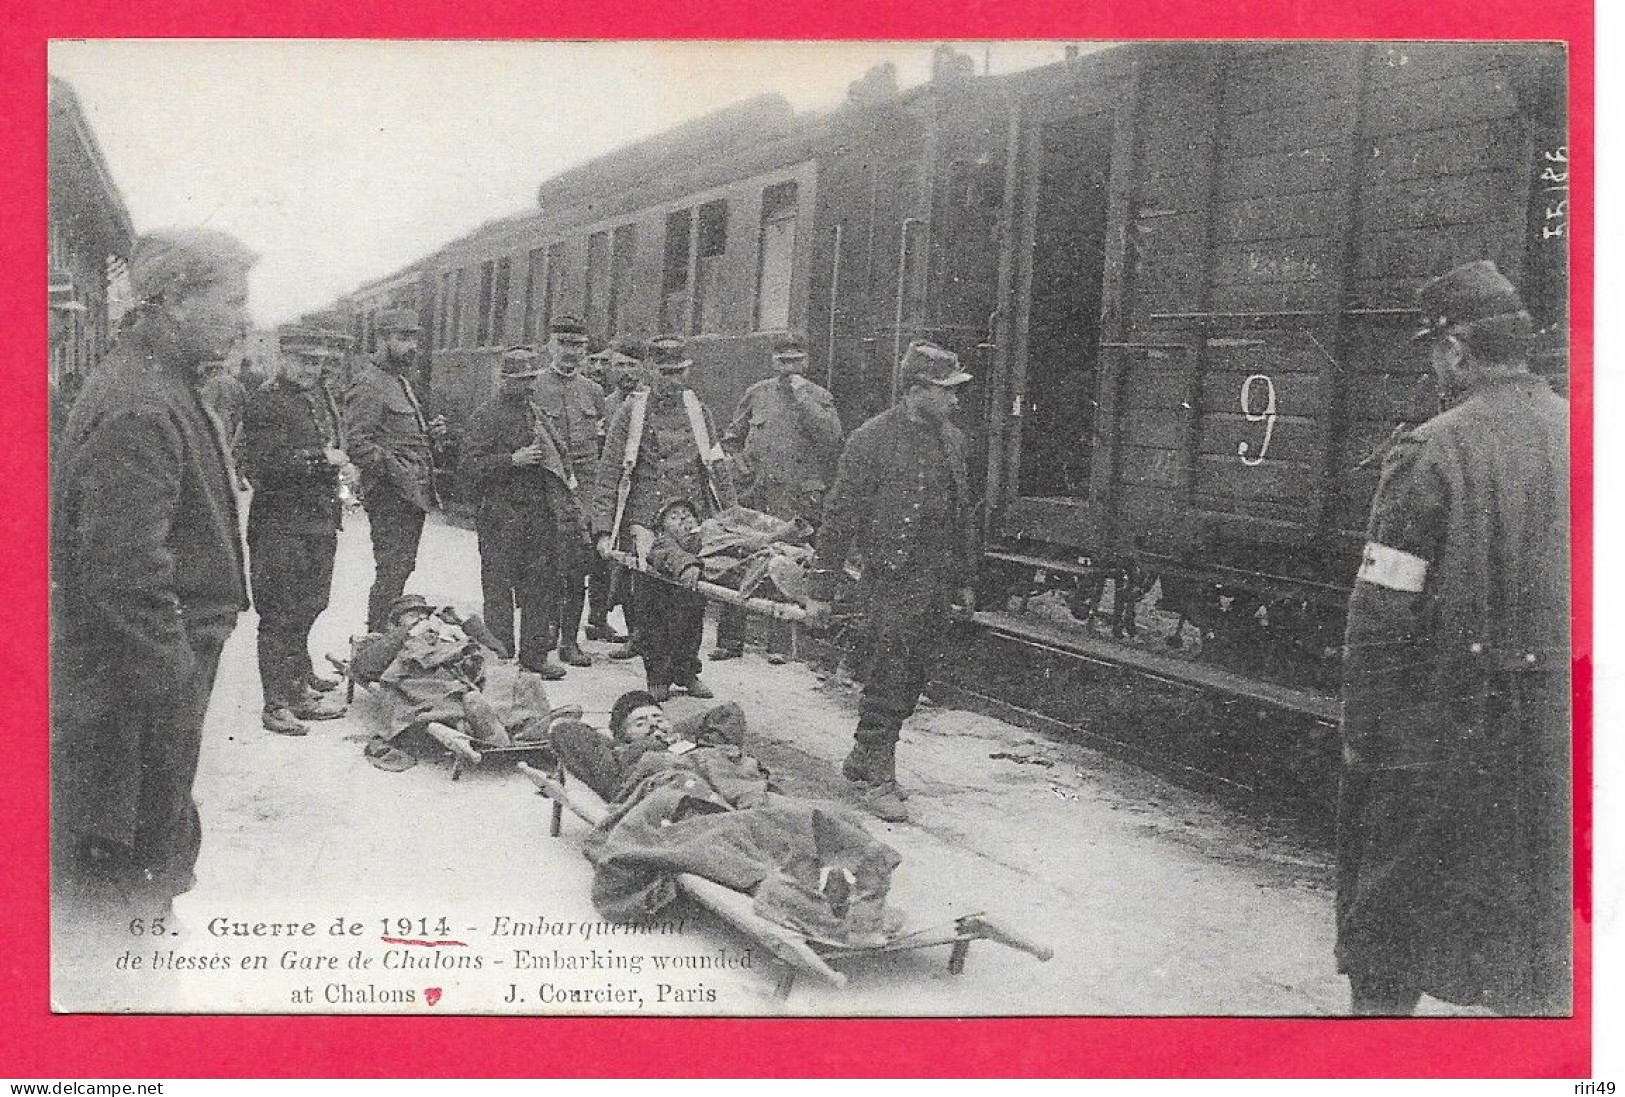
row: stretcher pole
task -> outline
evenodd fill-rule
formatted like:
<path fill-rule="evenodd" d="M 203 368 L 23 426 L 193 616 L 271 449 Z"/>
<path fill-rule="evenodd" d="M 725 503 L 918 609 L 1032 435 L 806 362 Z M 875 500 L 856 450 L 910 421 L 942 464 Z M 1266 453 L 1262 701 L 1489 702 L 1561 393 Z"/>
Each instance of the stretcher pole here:
<path fill-rule="evenodd" d="M 695 590 L 709 600 L 732 604 L 753 613 L 792 623 L 805 623 L 806 611 L 799 606 L 746 595 L 721 585 L 702 580 L 696 584 Z M 632 553 L 612 548 L 607 553 L 607 558 L 630 570 L 671 583 L 672 580 L 653 571 Z"/>
<path fill-rule="evenodd" d="M 768 921 L 756 913 L 750 896 L 690 873 L 679 873 L 675 878 L 679 889 L 704 908 L 763 946 L 776 958 L 797 972 L 809 974 L 834 987 L 845 987 L 848 977 L 831 968 L 799 934 Z M 517 767 L 543 794 L 589 824 L 596 826 L 608 813 L 573 799 L 553 775 L 519 762 Z"/>

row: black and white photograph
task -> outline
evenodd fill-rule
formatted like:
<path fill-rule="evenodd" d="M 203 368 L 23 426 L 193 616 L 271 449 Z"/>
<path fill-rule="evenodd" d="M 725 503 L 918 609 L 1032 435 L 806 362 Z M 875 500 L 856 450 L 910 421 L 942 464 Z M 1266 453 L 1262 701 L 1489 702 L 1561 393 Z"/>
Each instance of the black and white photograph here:
<path fill-rule="evenodd" d="M 1568 51 L 1560 41 L 491 41 L 56 39 L 48 45 L 51 1003 L 57 1013 L 593 1015 L 652 1017 L 1571 1017 L 1575 992 L 1570 520 Z"/>

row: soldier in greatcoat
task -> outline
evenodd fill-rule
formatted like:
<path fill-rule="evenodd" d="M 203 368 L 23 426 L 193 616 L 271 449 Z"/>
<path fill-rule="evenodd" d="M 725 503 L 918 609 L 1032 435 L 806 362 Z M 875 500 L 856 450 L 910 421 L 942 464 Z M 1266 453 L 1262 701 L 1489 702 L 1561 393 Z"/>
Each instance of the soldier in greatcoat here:
<path fill-rule="evenodd" d="M 360 471 L 362 500 L 369 520 L 375 575 L 368 601 L 368 631 L 382 631 L 393 600 L 401 595 L 415 565 L 426 513 L 439 506 L 434 481 L 434 448 L 446 432 L 442 417 L 427 417 L 407 374 L 415 361 L 420 327 L 416 314 L 410 309 L 392 308 L 380 311 L 375 325 L 380 345 L 376 359 L 361 370 L 347 391 L 345 409 L 350 456 Z"/>
<path fill-rule="evenodd" d="M 636 552 L 638 539 L 633 529 L 645 530 L 644 541 L 652 541 L 658 516 L 668 503 L 686 499 L 704 518 L 737 502 L 734 486 L 708 410 L 686 382 L 691 362 L 682 336 L 661 336 L 650 343 L 652 373 L 649 390 L 635 393 L 622 404 L 610 426 L 597 473 L 592 524 L 600 556 L 613 547 Z M 673 685 L 703 699 L 713 695 L 699 677 L 700 630 L 674 637 L 662 628 L 657 641 L 644 634 L 643 622 L 667 620 L 670 602 L 690 593 L 655 576 L 638 574 L 633 577 L 634 620 L 652 694 L 664 698 Z M 660 642 L 662 651 L 648 651 L 649 643 Z"/>
<path fill-rule="evenodd" d="M 468 426 L 462 462 L 476 500 L 485 625 L 523 667 L 553 681 L 564 676 L 565 669 L 547 660 L 559 637 L 557 614 L 565 582 L 580 571 L 580 561 L 589 551 L 582 513 L 568 485 L 570 470 L 562 444 L 547 417 L 531 402 L 532 389 L 540 373 L 535 352 L 527 345 L 515 345 L 504 354 L 498 393 L 475 413 Z M 514 639 L 514 606 L 519 610 L 519 640 Z"/>
<path fill-rule="evenodd" d="M 122 934 L 136 917 L 151 934 L 151 919 L 166 917 L 173 897 L 191 888 L 202 832 L 191 790 L 219 653 L 248 599 L 228 442 L 199 397 L 200 366 L 223 355 L 247 331 L 247 273 L 256 258 L 238 240 L 213 229 L 182 229 L 149 234 L 137 243 L 129 272 L 137 303 L 133 321 L 75 402 L 54 457 L 52 493 L 52 862 L 57 912 L 82 925 L 84 915 L 110 917 Z"/>
<path fill-rule="evenodd" d="M 821 519 L 824 498 L 840 449 L 842 427 L 830 392 L 804 376 L 807 359 L 806 337 L 798 331 L 775 335 L 772 346 L 773 376 L 751 385 L 741 397 L 733 420 L 723 435 L 723 446 L 734 454 L 742 505 L 785 519 L 801 518 L 816 528 Z M 725 606 L 719 610 L 716 647 L 709 655 L 714 660 L 737 658 L 744 651 L 745 613 L 741 608 Z"/>
<path fill-rule="evenodd" d="M 253 599 L 259 614 L 257 649 L 263 696 L 262 725 L 275 734 L 302 736 L 308 732 L 302 720 L 326 720 L 342 715 L 343 707 L 324 703 L 318 694 L 339 684 L 315 674 L 308 647 L 311 628 L 328 606 L 341 512 L 339 493 L 340 472 L 349 461 L 342 445 L 340 412 L 323 379 L 331 335 L 302 327 L 286 327 L 278 334 L 281 352 L 278 376 L 255 393 L 244 411 L 242 439 L 245 472 L 254 490 L 247 527 Z"/>
<path fill-rule="evenodd" d="M 547 349 L 548 364 L 536 381 L 532 398 L 564 444 L 571 489 L 583 499 L 591 495 L 606 431 L 604 389 L 584 372 L 589 341 L 584 324 L 574 316 L 560 316 L 551 322 Z M 565 575 L 561 586 L 562 600 L 558 611 L 560 660 L 572 666 L 590 666 L 593 660 L 581 650 L 578 641 L 583 611 L 587 606 L 590 580 L 591 601 L 587 632 L 591 638 L 619 642 L 625 638 L 610 630 L 606 618 L 609 606 L 609 574 L 606 561 L 588 553 L 573 562 L 573 570 Z"/>
<path fill-rule="evenodd" d="M 867 657 L 855 744 L 841 767 L 867 809 L 886 821 L 907 820 L 906 792 L 896 782 L 895 753 L 903 722 L 911 715 L 925 686 L 955 600 L 969 608 L 974 561 L 964 434 L 948 421 L 958 402 L 957 387 L 971 380 L 953 353 L 930 342 L 915 341 L 899 363 L 903 391 L 899 403 L 853 431 L 842 454 L 818 535 L 809 613 L 814 622 L 825 618 L 850 549 L 861 553 L 861 575 L 856 602 L 863 620 L 864 648 Z"/>
<path fill-rule="evenodd" d="M 1358 1014 L 1408 1014 L 1422 994 L 1511 1014 L 1563 1015 L 1571 1004 L 1572 855 L 1570 817 L 1568 407 L 1526 364 L 1531 321 L 1515 287 L 1487 259 L 1457 267 L 1419 290 L 1433 375 L 1447 410 L 1401 437 L 1386 456 L 1349 610 L 1343 698 L 1343 781 L 1339 808 L 1337 962 L 1351 980 L 1352 1008 Z"/>

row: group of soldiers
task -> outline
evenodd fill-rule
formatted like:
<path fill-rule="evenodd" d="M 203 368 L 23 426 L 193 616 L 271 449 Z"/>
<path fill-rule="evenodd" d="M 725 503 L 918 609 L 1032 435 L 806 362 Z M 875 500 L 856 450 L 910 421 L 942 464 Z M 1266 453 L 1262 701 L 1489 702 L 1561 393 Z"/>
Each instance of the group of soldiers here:
<path fill-rule="evenodd" d="M 320 332 L 288 331 L 278 375 L 243 401 L 240 454 L 253 493 L 244 561 L 231 440 L 205 404 L 206 370 L 244 335 L 250 251 L 226 233 L 196 228 L 143 236 L 130 267 L 137 305 L 111 352 L 75 399 L 52 456 L 53 883 L 59 913 L 162 918 L 191 881 L 202 833 L 191 787 L 220 649 L 252 593 L 260 614 L 259 657 L 267 730 L 288 735 L 337 711 L 309 660 L 309 630 L 329 599 L 343 479 L 356 469 L 375 556 L 367 628 L 381 633 L 415 566 L 426 514 L 437 505 L 434 462 L 447 425 L 423 409 L 409 379 L 419 329 L 413 313 L 389 309 L 378 318 L 379 352 L 341 395 L 332 390 L 332 342 Z M 1570 987 L 1567 406 L 1527 365 L 1531 321 L 1515 287 L 1487 260 L 1454 269 L 1420 289 L 1431 368 L 1445 412 L 1401 437 L 1387 454 L 1349 612 L 1338 858 L 1337 963 L 1351 978 L 1356 1013 L 1409 1013 L 1422 993 L 1517 1014 L 1565 1011 Z M 606 615 L 618 599 L 656 701 L 677 689 L 704 698 L 693 592 L 636 568 L 617 573 L 675 509 L 702 518 L 737 503 L 818 526 L 808 622 L 824 623 L 853 553 L 862 574 L 848 595 L 861 623 L 862 689 L 855 743 L 840 767 L 865 807 L 887 821 L 908 819 L 907 793 L 896 780 L 896 744 L 933 667 L 953 603 L 972 605 L 973 503 L 964 436 L 950 421 L 967 374 L 951 351 L 916 341 L 898 363 L 900 400 L 845 438 L 829 392 L 805 377 L 806 342 L 789 332 L 772 345 L 773 375 L 749 388 L 721 436 L 687 382 L 692 363 L 682 336 L 654 338 L 610 394 L 583 373 L 588 338 L 578 320 L 553 321 L 544 352 L 516 345 L 503 354 L 498 391 L 469 420 L 460 459 L 476 506 L 485 622 L 497 647 L 543 679 L 590 661 L 577 642 L 585 605 L 589 638 L 622 643 Z M 739 619 L 723 615 L 715 657 L 735 658 L 744 646 Z"/>

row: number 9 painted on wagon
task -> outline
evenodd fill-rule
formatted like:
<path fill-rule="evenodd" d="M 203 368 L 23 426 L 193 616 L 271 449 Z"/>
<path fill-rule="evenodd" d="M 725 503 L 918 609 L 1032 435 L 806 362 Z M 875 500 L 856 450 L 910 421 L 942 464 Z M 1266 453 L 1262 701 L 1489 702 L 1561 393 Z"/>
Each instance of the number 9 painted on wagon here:
<path fill-rule="evenodd" d="M 1266 457 L 1272 438 L 1277 415 L 1277 400 L 1275 387 L 1271 378 L 1263 374 L 1252 374 L 1243 381 L 1240 395 L 1241 409 L 1248 422 L 1264 424 L 1263 437 L 1256 456 L 1250 456 L 1250 443 L 1244 439 L 1238 444 L 1237 452 L 1243 464 L 1250 467 L 1262 464 Z M 1265 393 L 1263 410 L 1253 411 L 1253 390 L 1255 383 L 1262 383 Z"/>

